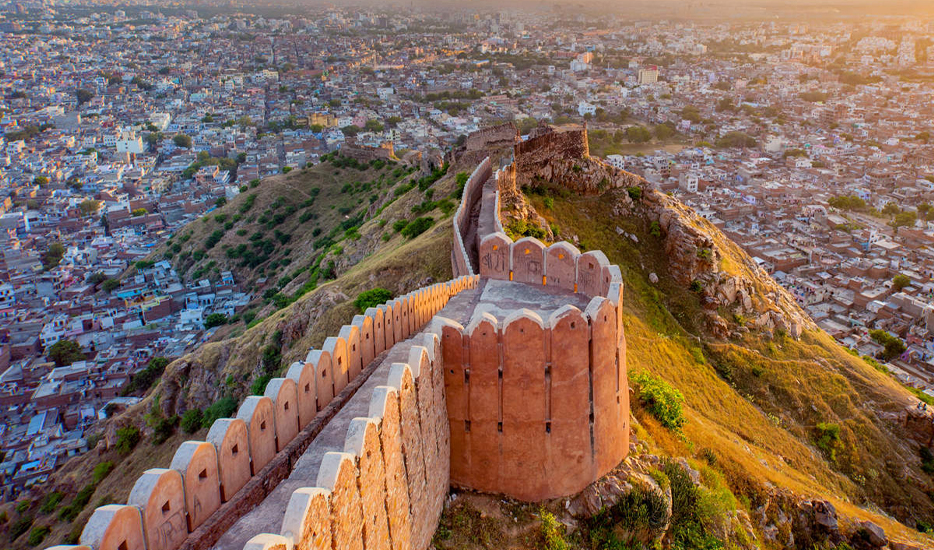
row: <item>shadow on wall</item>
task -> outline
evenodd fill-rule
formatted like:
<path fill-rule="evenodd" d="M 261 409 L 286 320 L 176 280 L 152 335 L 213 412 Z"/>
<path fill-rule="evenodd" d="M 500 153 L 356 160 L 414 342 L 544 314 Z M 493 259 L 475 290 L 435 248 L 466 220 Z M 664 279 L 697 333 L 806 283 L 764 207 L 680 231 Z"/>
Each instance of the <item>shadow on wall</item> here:
<path fill-rule="evenodd" d="M 314 437 L 305 429 L 326 406 L 381 353 L 421 330 L 454 294 L 477 285 L 479 276 L 465 277 L 423 288 L 355 316 L 351 325 L 344 326 L 337 337 L 327 338 L 321 350 L 311 350 L 304 362 L 293 363 L 285 377 L 271 380 L 262 396 L 248 396 L 235 417 L 216 420 L 205 441 L 187 441 L 178 448 L 170 468 L 148 469 L 136 482 L 126 504 L 97 507 L 81 534 L 81 545 L 96 550 L 177 550 L 194 530 L 219 513 L 243 514 L 250 506 L 235 506 L 239 491 L 255 476 L 277 483 L 270 464 L 297 436 Z M 389 381 L 373 397 L 369 419 L 355 419 L 349 431 L 344 453 L 328 453 L 317 478 L 318 488 L 293 495 L 293 501 L 305 499 L 317 512 L 304 511 L 298 530 L 292 502 L 282 529 L 290 538 L 266 534 L 250 542 L 248 548 L 273 542 L 291 549 L 313 525 L 346 542 L 362 540 L 362 521 L 348 524 L 349 516 L 387 506 L 396 513 L 386 525 L 372 526 L 371 536 L 383 536 L 383 527 L 391 536 L 411 541 L 405 548 L 426 549 L 448 488 L 448 449 L 440 349 L 436 335 L 426 334 L 420 346 L 412 346 L 409 364 L 393 364 Z M 374 480 L 361 495 L 356 489 L 358 476 Z M 380 457 L 373 437 L 383 438 L 382 448 L 395 450 Z M 381 523 L 381 515 L 366 514 L 367 522 Z M 387 494 L 369 487 L 387 486 Z"/>

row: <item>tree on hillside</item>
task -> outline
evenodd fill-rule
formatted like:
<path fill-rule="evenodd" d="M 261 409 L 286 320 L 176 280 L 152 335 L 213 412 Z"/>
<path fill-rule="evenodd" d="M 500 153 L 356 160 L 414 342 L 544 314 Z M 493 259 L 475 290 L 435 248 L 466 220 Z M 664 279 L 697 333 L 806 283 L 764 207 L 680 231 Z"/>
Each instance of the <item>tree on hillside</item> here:
<path fill-rule="evenodd" d="M 870 331 L 870 337 L 876 342 L 884 347 L 884 349 L 881 355 L 884 360 L 888 361 L 901 355 L 907 348 L 904 342 L 899 338 L 883 330 L 875 329 Z"/>
<path fill-rule="evenodd" d="M 643 143 L 648 142 L 651 138 L 651 134 L 647 128 L 639 125 L 631 126 L 626 129 L 626 136 L 627 140 L 633 143 Z"/>
<path fill-rule="evenodd" d="M 85 356 L 81 350 L 80 345 L 76 342 L 71 340 L 61 339 L 46 350 L 46 354 L 48 358 L 54 361 L 57 367 L 61 367 L 66 366 L 78 361 L 84 360 Z"/>

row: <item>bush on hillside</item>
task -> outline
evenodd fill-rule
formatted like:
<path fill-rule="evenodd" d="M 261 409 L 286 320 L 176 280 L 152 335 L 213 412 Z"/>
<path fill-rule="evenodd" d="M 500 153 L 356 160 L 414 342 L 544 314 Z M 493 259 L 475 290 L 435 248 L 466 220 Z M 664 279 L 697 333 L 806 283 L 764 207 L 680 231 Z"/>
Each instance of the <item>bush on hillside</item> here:
<path fill-rule="evenodd" d="M 634 383 L 639 386 L 639 397 L 649 411 L 664 427 L 674 430 L 680 430 L 684 423 L 682 405 L 684 398 L 680 392 L 661 379 L 653 377 L 645 373 L 635 373 L 632 378 Z"/>
<path fill-rule="evenodd" d="M 427 231 L 434 223 L 433 217 L 427 216 L 414 219 L 401 230 L 401 234 L 407 238 L 412 239 Z"/>
<path fill-rule="evenodd" d="M 360 293 L 354 302 L 354 304 L 360 312 L 364 312 L 367 308 L 374 307 L 384 303 L 393 298 L 392 294 L 389 290 L 379 287 L 377 287 Z"/>

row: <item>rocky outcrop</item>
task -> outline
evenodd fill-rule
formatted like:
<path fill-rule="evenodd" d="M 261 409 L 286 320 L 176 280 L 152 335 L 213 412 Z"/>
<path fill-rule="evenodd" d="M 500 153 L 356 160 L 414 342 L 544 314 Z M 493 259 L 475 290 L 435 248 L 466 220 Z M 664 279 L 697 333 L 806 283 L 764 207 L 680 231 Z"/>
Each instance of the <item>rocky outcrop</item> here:
<path fill-rule="evenodd" d="M 791 296 L 752 261 L 750 257 L 692 209 L 671 197 L 643 186 L 643 197 L 640 204 L 643 208 L 651 231 L 657 231 L 662 238 L 670 274 L 675 281 L 701 294 L 708 327 L 716 338 L 725 338 L 749 328 L 772 334 L 778 332 L 798 338 L 803 330 L 816 328 L 813 322 L 797 305 Z M 723 311 L 731 313 L 726 320 L 722 315 Z M 619 200 L 625 203 L 628 197 Z"/>

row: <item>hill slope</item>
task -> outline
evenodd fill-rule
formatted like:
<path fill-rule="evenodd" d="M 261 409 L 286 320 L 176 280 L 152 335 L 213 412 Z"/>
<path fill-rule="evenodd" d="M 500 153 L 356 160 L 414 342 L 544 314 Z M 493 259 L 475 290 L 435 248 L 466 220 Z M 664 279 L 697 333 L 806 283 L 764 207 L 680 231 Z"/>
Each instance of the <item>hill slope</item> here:
<path fill-rule="evenodd" d="M 242 289 L 254 289 L 261 278 L 269 280 L 248 307 L 249 313 L 218 329 L 209 341 L 165 367 L 140 404 L 102 424 L 95 450 L 74 458 L 24 498 L 0 509 L 0 532 L 12 549 L 63 542 L 74 543 L 94 508 L 107 503 L 124 502 L 133 484 L 145 469 L 167 466 L 179 444 L 188 439 L 204 439 L 212 417 L 231 416 L 242 399 L 296 362 L 360 313 L 352 301 L 363 291 L 381 286 L 396 296 L 451 276 L 451 215 L 456 199 L 455 169 L 426 175 L 395 165 L 360 165 L 335 157 L 318 166 L 266 179 L 216 210 L 182 228 L 172 240 L 151 255 L 150 260 L 169 259 L 187 281 L 217 277 L 223 270 L 232 270 Z M 428 217 L 420 232 L 402 230 L 408 221 Z M 188 413 L 203 416 L 202 426 L 180 421 Z M 188 424 L 194 433 L 183 432 Z"/>
<path fill-rule="evenodd" d="M 684 395 L 684 426 L 680 432 L 665 428 L 638 399 L 633 399 L 633 412 L 641 427 L 636 434 L 657 453 L 713 463 L 763 534 L 780 525 L 774 511 L 781 508 L 791 518 L 794 505 L 804 496 L 828 499 L 845 517 L 871 519 L 889 532 L 914 537 L 919 535 L 906 527 L 929 525 L 934 515 L 932 476 L 922 470 L 919 448 L 899 422 L 898 415 L 918 401 L 891 377 L 847 351 L 810 322 L 792 299 L 765 274 L 756 271 L 750 258 L 716 228 L 669 197 L 653 191 L 617 189 L 600 196 L 576 197 L 553 187 L 527 197 L 533 220 L 540 214 L 561 239 L 578 242 L 582 250 L 599 249 L 621 268 L 625 284 L 627 359 L 631 382 L 642 373 L 665 381 Z M 725 285 L 745 288 L 750 300 L 744 300 L 743 291 L 726 298 L 721 291 Z M 701 256 L 710 260 L 696 264 L 684 258 Z M 695 227 L 685 239 L 685 225 Z M 795 547 L 810 547 L 800 540 Z"/>

